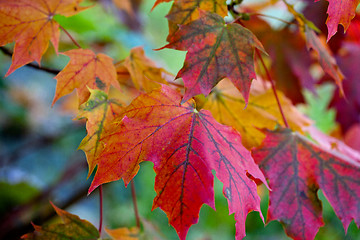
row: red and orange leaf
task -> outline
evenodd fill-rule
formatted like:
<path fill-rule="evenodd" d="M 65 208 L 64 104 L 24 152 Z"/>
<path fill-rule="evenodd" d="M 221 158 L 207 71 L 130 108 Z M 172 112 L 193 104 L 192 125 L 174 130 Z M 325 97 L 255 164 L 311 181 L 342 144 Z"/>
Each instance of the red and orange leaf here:
<path fill-rule="evenodd" d="M 259 205 L 260 201 L 256 191 L 256 184 L 246 174 L 265 182 L 263 175 L 251 157 L 250 152 L 241 145 L 241 136 L 234 129 L 217 123 L 208 111 L 203 110 L 199 112 L 194 108 L 192 100 L 180 106 L 181 97 L 179 93 L 164 85 L 161 89 L 155 90 L 149 94 L 144 94 L 135 99 L 129 107 L 124 110 L 124 117 L 117 127 L 113 127 L 113 131 L 100 140 L 108 147 L 99 156 L 97 172 L 91 185 L 89 192 L 93 191 L 96 187 L 104 183 L 121 179 L 127 184 L 137 173 L 139 169 L 139 163 L 143 161 L 152 161 L 156 172 L 155 187 L 157 195 L 154 200 L 153 208 L 159 207 L 167 214 L 170 223 L 176 230 L 181 240 L 186 238 L 189 227 L 197 222 L 200 209 L 204 203 L 214 208 L 213 176 L 211 170 L 215 170 L 217 178 L 224 184 L 223 191 L 228 201 L 230 214 L 235 213 L 237 234 L 235 238 L 240 239 L 245 236 L 245 219 L 250 210 L 260 211 Z"/>
<path fill-rule="evenodd" d="M 63 223 L 56 223 L 48 225 L 42 226 L 33 225 L 35 229 L 34 233 L 29 233 L 22 236 L 22 239 L 33 240 L 50 240 L 48 239 L 57 240 L 62 240 L 75 239 L 88 240 L 99 239 L 100 235 L 97 229 L 89 222 L 81 219 L 77 216 L 58 208 L 53 204 L 52 205 L 58 215 L 61 219 Z"/>
<path fill-rule="evenodd" d="M 86 129 L 87 127 L 87 135 L 80 144 L 79 148 L 85 152 L 87 159 L 89 167 L 89 172 L 88 177 L 92 173 L 97 164 L 97 155 L 105 148 L 100 141 L 101 137 L 105 135 L 111 129 L 112 123 L 121 113 L 123 109 L 120 102 L 116 99 L 108 99 L 108 96 L 104 92 L 97 90 L 90 90 L 91 94 L 89 100 L 85 103 L 80 106 L 79 113 L 77 117 L 79 119 L 86 118 L 87 120 Z"/>
<path fill-rule="evenodd" d="M 339 24 L 343 25 L 345 32 L 349 26 L 351 21 L 355 16 L 355 11 L 360 1 L 358 0 L 327 0 L 329 3 L 327 12 L 328 14 L 328 18 L 326 22 L 328 29 L 328 35 L 327 40 L 329 41 L 332 36 L 337 32 L 338 26 Z M 315 0 L 318 1 L 320 0 Z"/>
<path fill-rule="evenodd" d="M 198 94 L 208 95 L 212 88 L 221 80 L 226 77 L 230 79 L 243 95 L 246 102 L 248 101 L 249 93 L 251 82 L 256 76 L 254 69 L 254 47 L 264 51 L 262 45 L 252 33 L 247 29 L 238 24 L 226 24 L 221 16 L 208 12 L 200 11 L 200 18 L 186 25 L 180 27 L 176 34 L 169 39 L 169 44 L 163 47 L 170 48 L 179 50 L 188 51 L 183 68 L 178 73 L 177 78 L 182 78 L 187 89 L 184 96 L 183 102 Z"/>
<path fill-rule="evenodd" d="M 307 44 L 308 49 L 312 49 L 316 51 L 318 60 L 324 71 L 331 76 L 339 87 L 341 95 L 344 95 L 342 84 L 344 77 L 336 62 L 336 61 L 325 42 L 325 40 L 322 42 L 321 40 L 312 29 L 306 27 L 305 32 L 305 33 Z"/>
<path fill-rule="evenodd" d="M 157 67 L 155 63 L 150 59 L 146 57 L 144 51 L 142 47 L 136 47 L 131 49 L 129 57 L 124 60 L 116 65 L 116 69 L 118 74 L 118 78 L 127 78 L 127 70 L 130 75 L 135 88 L 149 92 L 154 89 L 160 87 L 160 83 L 167 84 L 166 75 L 168 76 L 172 75 L 165 70 L 165 69 Z"/>
<path fill-rule="evenodd" d="M 193 21 L 198 19 L 200 16 L 200 9 L 204 11 L 208 11 L 219 15 L 223 17 L 227 16 L 228 12 L 226 2 L 225 0 L 175 0 L 167 16 L 167 18 L 169 21 L 169 34 L 167 40 L 170 41 L 173 34 L 179 29 L 179 25 L 185 25 Z"/>
<path fill-rule="evenodd" d="M 66 66 L 55 78 L 57 80 L 57 84 L 53 104 L 61 97 L 72 92 L 76 87 L 79 100 L 79 104 L 86 102 L 90 93 L 88 88 L 95 89 L 99 89 L 108 92 L 111 85 L 120 89 L 120 86 L 116 76 L 116 70 L 111 58 L 104 54 L 96 54 L 88 49 L 74 49 L 63 53 L 61 53 L 70 57 L 70 61 Z"/>
<path fill-rule="evenodd" d="M 265 174 L 269 180 L 269 184 L 272 189 L 270 193 L 270 200 L 268 216 L 269 221 L 277 219 L 285 226 L 286 233 L 294 239 L 313 239 L 318 231 L 319 227 L 323 225 L 321 203 L 317 196 L 317 192 L 320 188 L 332 206 L 346 229 L 353 218 L 359 227 L 360 223 L 360 163 L 343 155 L 325 150 L 317 146 L 302 136 L 288 129 L 280 129 L 276 131 L 264 130 L 267 135 L 262 145 L 253 152 L 253 157 Z"/>
<path fill-rule="evenodd" d="M 6 75 L 10 74 L 18 68 L 30 62 L 35 61 L 40 62 L 42 56 L 47 49 L 50 41 L 52 42 L 56 52 L 58 51 L 59 35 L 60 35 L 59 24 L 53 19 L 54 15 L 58 14 L 66 16 L 72 16 L 85 8 L 79 6 L 79 4 L 82 0 L 51 0 L 47 1 L 39 0 L 20 0 L 14 1 L 4 0 L 0 0 L 0 45 L 2 46 L 15 41 L 14 53 L 12 59 L 12 63 Z"/>

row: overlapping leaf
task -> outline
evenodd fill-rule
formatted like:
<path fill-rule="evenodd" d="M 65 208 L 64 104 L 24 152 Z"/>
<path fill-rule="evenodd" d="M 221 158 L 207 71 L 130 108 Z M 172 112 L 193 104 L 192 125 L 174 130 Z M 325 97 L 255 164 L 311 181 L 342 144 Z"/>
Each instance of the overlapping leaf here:
<path fill-rule="evenodd" d="M 59 24 L 52 18 L 57 14 L 68 16 L 73 15 L 84 9 L 78 5 L 83 0 L 51 0 L 47 1 L 37 0 L 18 0 L 14 1 L 4 0 L 0 0 L 0 44 L 1 46 L 15 41 L 14 53 L 11 66 L 7 73 L 9 75 L 18 68 L 30 62 L 35 61 L 40 62 L 42 56 L 47 49 L 50 41 L 51 41 L 57 53 L 60 32 L 59 29 Z"/>
<path fill-rule="evenodd" d="M 171 8 L 167 17 L 169 21 L 169 32 L 168 41 L 170 40 L 172 35 L 179 29 L 179 25 L 184 25 L 189 23 L 199 18 L 200 16 L 200 9 L 206 11 L 212 12 L 224 17 L 227 15 L 227 8 L 226 1 L 224 0 L 175 0 Z M 154 6 L 158 4 L 156 2 Z"/>
<path fill-rule="evenodd" d="M 199 112 L 193 107 L 191 102 L 180 105 L 181 95 L 167 86 L 163 86 L 162 88 L 136 98 L 130 106 L 124 110 L 124 117 L 117 127 L 113 127 L 113 132 L 105 136 L 101 140 L 107 147 L 99 156 L 97 171 L 89 191 L 93 191 L 99 185 L 108 182 L 123 179 L 126 185 L 135 176 L 139 169 L 139 163 L 143 161 L 152 161 L 156 172 L 155 187 L 157 195 L 154 200 L 153 208 L 159 207 L 164 210 L 181 239 L 185 239 L 189 227 L 197 222 L 200 208 L 205 203 L 214 208 L 213 177 L 211 170 L 215 170 L 217 176 L 224 185 L 223 190 L 229 204 L 229 212 L 235 214 L 237 232 L 236 237 L 240 240 L 245 234 L 245 220 L 249 211 L 254 210 L 259 211 L 259 198 L 256 191 L 256 184 L 248 177 L 247 173 L 264 182 L 264 177 L 252 159 L 250 153 L 241 144 L 241 136 L 233 129 L 217 123 L 212 117 L 208 111 L 203 110 Z"/>
<path fill-rule="evenodd" d="M 319 227 L 323 224 L 321 203 L 317 196 L 317 191 L 320 188 L 332 206 L 346 229 L 353 218 L 359 227 L 360 223 L 360 163 L 343 155 L 321 149 L 298 134 L 287 129 L 280 129 L 274 132 L 267 130 L 264 131 L 267 135 L 262 145 L 252 153 L 255 160 L 260 166 L 269 180 L 269 184 L 272 189 L 270 193 L 270 200 L 268 216 L 270 220 L 278 219 L 285 227 L 288 235 L 295 239 L 314 239 Z"/>
<path fill-rule="evenodd" d="M 100 141 L 101 137 L 105 135 L 111 129 L 113 120 L 119 116 L 123 109 L 123 108 L 117 99 L 108 99 L 108 96 L 104 92 L 97 90 L 90 90 L 91 94 L 89 100 L 80 107 L 79 113 L 77 117 L 78 119 L 85 118 L 88 120 L 86 125 L 87 131 L 87 135 L 82 141 L 78 149 L 82 149 L 86 154 L 87 159 L 89 167 L 89 175 L 92 173 L 97 164 L 97 156 L 104 148 Z"/>
<path fill-rule="evenodd" d="M 135 88 L 149 92 L 154 89 L 160 87 L 160 83 L 166 84 L 166 75 L 171 76 L 165 69 L 157 67 L 155 63 L 150 59 L 146 57 L 144 51 L 142 47 L 135 47 L 130 51 L 130 55 L 124 60 L 116 64 L 117 74 L 121 82 L 122 78 L 127 79 L 129 74 L 133 83 Z"/>
<path fill-rule="evenodd" d="M 66 240 L 70 239 L 87 240 L 92 240 L 97 239 L 101 236 L 98 231 L 92 224 L 85 220 L 80 219 L 78 216 L 69 213 L 63 210 L 58 208 L 53 204 L 52 205 L 56 212 L 62 219 L 63 223 L 58 223 L 42 226 L 33 225 L 35 229 L 35 232 L 24 235 L 21 239 L 34 240 L 50 240 L 48 239 L 57 240 Z"/>
<path fill-rule="evenodd" d="M 344 77 L 336 62 L 336 61 L 332 54 L 328 48 L 325 42 L 322 42 L 312 29 L 306 27 L 305 34 L 307 42 L 307 45 L 308 49 L 312 49 L 316 51 L 317 53 L 318 60 L 324 71 L 332 77 L 335 81 L 338 86 L 339 86 L 340 92 L 342 95 L 344 94 L 342 86 L 342 82 L 344 78 Z"/>
<path fill-rule="evenodd" d="M 198 94 L 208 95 L 212 88 L 223 78 L 228 77 L 241 92 L 246 102 L 248 101 L 249 93 L 251 82 L 256 76 L 254 70 L 254 62 L 253 57 L 255 47 L 263 51 L 262 45 L 252 33 L 247 29 L 237 24 L 226 24 L 221 16 L 208 12 L 200 11 L 200 18 L 186 25 L 182 26 L 169 40 L 169 44 L 163 47 L 170 48 L 179 50 L 188 51 L 183 68 L 177 73 L 177 78 L 182 78 L 184 82 L 186 89 L 183 102 Z"/>
<path fill-rule="evenodd" d="M 224 80 L 213 90 L 203 108 L 211 111 L 215 118 L 219 122 L 235 128 L 241 133 L 243 144 L 249 149 L 260 145 L 265 136 L 259 129 L 264 128 L 273 129 L 278 124 L 284 125 L 281 114 L 279 110 L 277 102 L 272 91 L 268 88 L 264 90 L 264 82 L 261 83 L 257 81 L 252 84 L 249 101 L 247 107 L 244 99 L 231 85 L 228 81 Z M 284 95 L 280 92 L 278 92 L 279 99 L 288 122 L 291 128 L 300 132 L 306 126 L 310 125 L 310 121 L 298 111 Z"/>
<path fill-rule="evenodd" d="M 327 0 L 329 3 L 327 12 L 328 14 L 328 18 L 326 23 L 328 28 L 328 35 L 327 40 L 331 40 L 330 39 L 337 31 L 338 26 L 339 24 L 343 25 L 345 32 L 349 26 L 351 21 L 355 16 L 355 11 L 359 3 L 359 0 Z M 320 0 L 315 0 L 318 1 Z"/>
<path fill-rule="evenodd" d="M 294 103 L 304 102 L 304 98 L 302 92 L 304 88 L 314 92 L 315 79 L 311 75 L 309 70 L 311 65 L 314 63 L 306 47 L 306 43 L 301 35 L 300 31 L 291 31 L 293 30 L 288 28 L 278 29 L 274 29 L 265 21 L 255 16 L 252 16 L 250 21 L 245 22 L 246 26 L 255 34 L 264 46 L 271 59 L 271 64 L 269 68 L 271 75 L 276 83 L 277 89 L 282 91 Z"/>
<path fill-rule="evenodd" d="M 61 97 L 72 92 L 76 87 L 80 105 L 88 99 L 90 93 L 88 87 L 92 89 L 99 89 L 108 92 L 110 85 L 120 88 L 120 86 L 116 76 L 116 70 L 111 58 L 104 54 L 96 54 L 88 49 L 75 49 L 62 53 L 70 57 L 70 61 L 66 66 L 55 78 L 57 80 L 57 84 L 53 104 Z"/>

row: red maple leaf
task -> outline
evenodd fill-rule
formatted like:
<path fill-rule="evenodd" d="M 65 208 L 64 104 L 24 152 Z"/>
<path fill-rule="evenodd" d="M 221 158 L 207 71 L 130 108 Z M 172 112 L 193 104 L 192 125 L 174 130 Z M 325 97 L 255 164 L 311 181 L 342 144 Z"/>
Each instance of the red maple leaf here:
<path fill-rule="evenodd" d="M 159 207 L 164 210 L 181 239 L 185 239 L 187 233 L 190 226 L 198 222 L 198 216 L 201 206 L 205 203 L 214 208 L 213 176 L 211 170 L 215 170 L 217 178 L 224 184 L 223 189 L 224 194 L 228 201 L 230 214 L 235 212 L 236 226 L 237 231 L 236 236 L 238 240 L 245 236 L 245 220 L 248 212 L 254 210 L 260 212 L 260 200 L 257 194 L 255 182 L 250 179 L 247 174 L 266 183 L 262 173 L 254 162 L 249 151 L 242 146 L 240 134 L 232 128 L 222 125 L 215 121 L 209 112 L 204 110 L 198 112 L 193 106 L 193 101 L 180 105 L 181 95 L 167 86 L 160 88 L 148 94 L 144 94 L 135 99 L 129 107 L 123 111 L 125 116 L 114 131 L 101 139 L 102 144 L 106 144 L 106 149 L 99 155 L 97 171 L 89 191 L 93 191 L 99 185 L 108 182 L 123 179 L 126 185 L 135 176 L 139 169 L 139 163 L 143 161 L 152 161 L 156 172 L 155 187 L 157 194 L 154 200 L 153 208 Z"/>
<path fill-rule="evenodd" d="M 276 131 L 264 130 L 267 135 L 262 145 L 252 153 L 255 160 L 260 166 L 269 180 L 269 184 L 273 191 L 270 194 L 270 200 L 268 216 L 269 221 L 277 219 L 286 227 L 286 233 L 294 239 L 314 239 L 319 227 L 323 225 L 321 203 L 317 196 L 317 191 L 320 188 L 332 206 L 346 229 L 353 218 L 359 227 L 360 221 L 360 163 L 343 155 L 322 149 L 300 135 L 288 129 L 280 129 Z"/>
<path fill-rule="evenodd" d="M 169 39 L 169 43 L 162 48 L 171 48 L 179 50 L 188 51 L 183 68 L 177 73 L 177 78 L 182 78 L 187 89 L 184 96 L 183 102 L 198 94 L 208 95 L 213 87 L 221 80 L 226 77 L 230 79 L 243 95 L 247 103 L 248 99 L 251 82 L 256 76 L 254 69 L 254 61 L 253 57 L 255 48 L 265 51 L 260 43 L 255 36 L 247 29 L 238 24 L 233 23 L 226 24 L 222 17 L 216 14 L 210 12 L 200 11 L 200 18 L 183 26 Z"/>
<path fill-rule="evenodd" d="M 355 11 L 358 4 L 359 4 L 359 0 L 326 0 L 329 2 L 328 11 L 327 9 L 328 17 L 326 22 L 328 29 L 328 35 L 327 40 L 329 41 L 332 36 L 337 32 L 338 26 L 339 24 L 343 25 L 345 32 L 349 26 L 351 21 L 355 16 Z M 315 0 L 318 1 L 320 0 Z"/>

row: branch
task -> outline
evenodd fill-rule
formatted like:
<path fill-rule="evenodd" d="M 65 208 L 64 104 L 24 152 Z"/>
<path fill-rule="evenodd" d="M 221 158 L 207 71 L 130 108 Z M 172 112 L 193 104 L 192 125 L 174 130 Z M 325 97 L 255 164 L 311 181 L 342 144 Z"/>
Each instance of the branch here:
<path fill-rule="evenodd" d="M 64 32 L 71 40 L 78 48 L 82 48 L 79 43 L 75 40 L 67 30 L 60 25 L 60 28 L 63 32 L 64 30 Z"/>
<path fill-rule="evenodd" d="M 131 190 L 133 203 L 134 207 L 134 211 L 136 219 L 136 224 L 139 229 L 140 227 L 140 218 L 137 205 L 137 201 L 135 187 L 134 180 L 132 180 L 131 183 Z"/>
<path fill-rule="evenodd" d="M 32 68 L 40 70 L 56 75 L 60 72 L 60 70 L 51 68 L 43 67 L 37 64 L 31 63 L 30 63 L 25 66 L 28 66 Z M 13 53 L 4 47 L 0 47 L 0 49 L 4 54 L 9 56 L 12 57 Z"/>
<path fill-rule="evenodd" d="M 289 126 L 285 116 L 279 99 L 277 93 L 275 86 L 275 84 L 265 64 L 261 55 L 261 54 L 258 49 L 255 48 L 256 54 L 260 60 L 261 63 L 266 73 L 267 77 L 271 84 L 272 90 L 276 99 L 278 106 L 280 112 L 283 119 L 283 121 L 286 127 L 289 128 Z"/>

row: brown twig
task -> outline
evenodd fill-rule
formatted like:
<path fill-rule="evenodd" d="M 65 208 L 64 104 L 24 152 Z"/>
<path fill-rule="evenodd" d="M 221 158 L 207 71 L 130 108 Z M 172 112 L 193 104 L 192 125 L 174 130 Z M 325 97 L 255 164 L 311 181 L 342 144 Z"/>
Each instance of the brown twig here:
<path fill-rule="evenodd" d="M 276 91 L 275 84 L 264 62 L 260 52 L 258 49 L 255 49 L 256 54 L 260 60 L 261 63 L 266 73 L 267 77 L 271 84 L 272 90 L 276 99 L 280 113 L 281 113 L 283 120 L 284 123 L 287 128 L 289 128 L 289 126 L 285 116 L 279 99 Z"/>
<path fill-rule="evenodd" d="M 136 194 L 135 186 L 134 181 L 133 179 L 131 182 L 131 190 L 133 202 L 134 207 L 134 211 L 136 219 L 136 224 L 139 229 L 140 227 L 140 218 L 138 210 Z"/>
<path fill-rule="evenodd" d="M 27 66 L 31 67 L 35 69 L 41 70 L 52 74 L 57 75 L 60 71 L 61 70 L 50 68 L 44 67 L 37 65 L 39 64 L 30 63 L 25 66 Z M 12 57 L 13 53 L 4 47 L 0 47 L 0 49 L 4 54 L 9 56 Z"/>
<path fill-rule="evenodd" d="M 98 230 L 99 232 L 99 236 L 101 236 L 102 227 L 103 219 L 103 191 L 102 186 L 101 184 L 99 188 L 99 192 L 100 208 L 100 213 L 99 226 Z"/>

